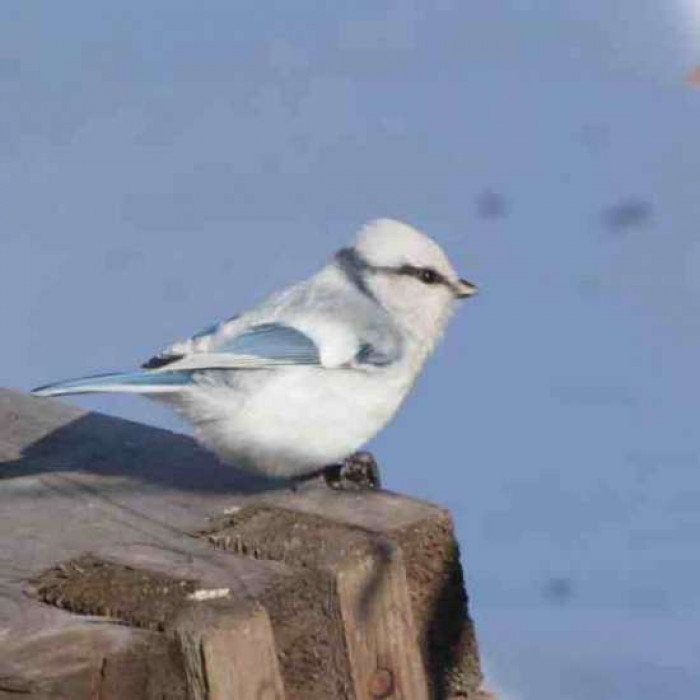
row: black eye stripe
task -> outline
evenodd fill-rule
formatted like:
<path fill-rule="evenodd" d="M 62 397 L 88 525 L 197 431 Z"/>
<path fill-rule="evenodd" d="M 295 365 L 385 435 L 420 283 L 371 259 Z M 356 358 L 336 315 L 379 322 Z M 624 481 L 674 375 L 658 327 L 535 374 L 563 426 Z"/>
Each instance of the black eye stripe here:
<path fill-rule="evenodd" d="M 426 284 L 432 285 L 439 284 L 450 290 L 454 296 L 459 297 L 463 295 L 457 285 L 433 268 L 419 267 L 408 264 L 394 267 L 370 264 L 355 248 L 348 248 L 340 251 L 337 255 L 337 260 L 341 270 L 346 274 L 351 281 L 361 292 L 374 299 L 374 294 L 367 284 L 365 278 L 366 274 L 382 274 L 411 276 Z M 427 282 L 420 277 L 427 272 L 432 278 Z"/>
<path fill-rule="evenodd" d="M 422 268 L 409 265 L 403 265 L 395 271 L 399 274 L 413 277 L 426 284 L 440 284 L 449 285 L 448 281 L 437 271 L 431 268 Z"/>

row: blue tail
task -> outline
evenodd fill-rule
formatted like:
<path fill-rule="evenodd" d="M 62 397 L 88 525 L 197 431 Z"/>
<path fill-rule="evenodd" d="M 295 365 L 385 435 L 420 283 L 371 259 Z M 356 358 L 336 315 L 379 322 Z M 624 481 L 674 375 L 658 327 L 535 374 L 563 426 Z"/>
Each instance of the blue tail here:
<path fill-rule="evenodd" d="M 157 372 L 145 370 L 133 372 L 102 374 L 45 385 L 32 390 L 32 394 L 45 397 L 75 394 L 96 393 L 128 393 L 145 394 L 168 393 L 177 392 L 185 386 L 190 383 L 192 372 L 187 371 Z"/>

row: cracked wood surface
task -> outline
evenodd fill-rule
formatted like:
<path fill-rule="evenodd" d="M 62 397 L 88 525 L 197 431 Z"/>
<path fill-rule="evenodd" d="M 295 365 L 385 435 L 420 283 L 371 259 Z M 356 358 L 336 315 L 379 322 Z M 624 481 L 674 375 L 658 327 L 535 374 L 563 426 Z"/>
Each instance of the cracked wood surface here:
<path fill-rule="evenodd" d="M 474 697 L 480 681 L 476 644 L 467 611 L 449 514 L 432 505 L 386 492 L 339 493 L 310 484 L 293 494 L 282 484 L 261 484 L 224 466 L 185 436 L 89 412 L 57 402 L 0 388 L 0 697 L 140 698 L 191 697 L 322 698 L 330 685 L 336 697 L 373 697 L 373 683 L 387 684 L 381 663 L 392 666 L 390 678 L 416 687 L 402 697 Z M 356 561 L 337 552 L 339 567 L 330 575 L 320 551 L 277 557 L 272 544 L 288 553 L 294 548 L 294 525 L 316 519 L 317 546 L 335 551 L 337 542 L 388 541 L 399 564 L 381 568 L 372 557 Z M 155 585 L 169 591 L 168 580 L 186 581 L 205 594 L 200 600 L 181 595 L 169 606 L 132 592 L 128 571 L 152 597 Z M 265 531 L 236 530 L 236 514 L 258 508 L 274 514 Z M 223 551 L 201 533 L 221 528 L 231 530 L 244 551 Z M 353 615 L 374 578 L 376 625 Z M 335 676 L 304 680 L 329 652 L 335 660 Z M 38 595 L 39 579 L 53 574 L 48 604 Z M 310 655 L 302 659 L 294 650 L 301 633 Z M 446 631 L 440 643 L 431 620 L 438 618 Z M 208 598 L 205 591 L 226 591 L 225 596 Z M 325 602 L 314 615 L 310 611 L 320 598 Z M 84 566 L 86 555 L 99 564 Z M 309 606 L 300 605 L 306 590 Z"/>

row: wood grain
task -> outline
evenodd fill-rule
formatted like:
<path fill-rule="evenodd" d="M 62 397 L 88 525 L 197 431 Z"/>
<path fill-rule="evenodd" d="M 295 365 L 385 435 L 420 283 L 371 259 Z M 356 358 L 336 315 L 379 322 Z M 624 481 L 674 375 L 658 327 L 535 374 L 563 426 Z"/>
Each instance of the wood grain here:
<path fill-rule="evenodd" d="M 284 483 L 262 483 L 223 465 L 187 437 L 0 388 L 0 698 L 10 697 L 118 700 L 252 698 L 298 700 L 476 697 L 481 680 L 475 634 L 469 615 L 458 551 L 449 514 L 439 507 L 388 492 L 339 493 L 311 483 L 292 493 Z"/>
<path fill-rule="evenodd" d="M 339 569 L 337 576 L 338 591 L 356 696 L 360 700 L 372 700 L 389 697 L 399 700 L 428 700 L 428 688 L 422 662 L 404 566 L 400 550 L 394 547 L 385 549 L 382 556 L 369 556 L 350 562 Z"/>

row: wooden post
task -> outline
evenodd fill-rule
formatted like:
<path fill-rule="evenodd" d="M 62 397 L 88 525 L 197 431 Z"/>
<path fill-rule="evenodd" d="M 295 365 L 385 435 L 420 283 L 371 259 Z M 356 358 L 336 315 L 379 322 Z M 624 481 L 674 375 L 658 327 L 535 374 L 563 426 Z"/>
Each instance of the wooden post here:
<path fill-rule="evenodd" d="M 163 698 L 284 700 L 478 698 L 481 682 L 478 655 L 449 514 L 437 507 L 386 492 L 340 493 L 314 483 L 296 493 L 282 487 L 269 491 L 219 463 L 188 438 L 0 388 L 0 698 L 134 700 Z"/>

